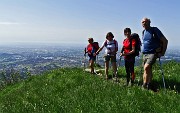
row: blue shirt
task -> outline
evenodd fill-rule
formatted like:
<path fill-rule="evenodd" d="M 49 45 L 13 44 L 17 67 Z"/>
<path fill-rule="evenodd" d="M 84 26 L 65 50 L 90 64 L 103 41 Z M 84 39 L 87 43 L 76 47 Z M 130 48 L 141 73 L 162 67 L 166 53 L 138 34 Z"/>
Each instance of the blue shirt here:
<path fill-rule="evenodd" d="M 160 47 L 160 38 L 164 36 L 160 30 L 156 27 L 150 27 L 150 29 L 146 30 L 143 31 L 143 35 L 142 40 L 143 38 L 143 48 L 142 52 L 145 54 L 153 54 L 155 53 L 157 48 Z"/>

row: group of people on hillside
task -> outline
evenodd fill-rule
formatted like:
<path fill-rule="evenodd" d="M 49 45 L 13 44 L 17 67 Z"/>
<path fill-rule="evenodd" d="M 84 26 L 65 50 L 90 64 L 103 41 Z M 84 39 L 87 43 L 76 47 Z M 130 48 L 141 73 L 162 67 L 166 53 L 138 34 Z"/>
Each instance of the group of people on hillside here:
<path fill-rule="evenodd" d="M 143 65 L 144 69 L 143 78 L 143 83 L 142 87 L 148 90 L 151 86 L 152 78 L 152 66 L 155 62 L 157 58 L 159 58 L 165 54 L 167 47 L 168 41 L 162 33 L 157 27 L 151 27 L 150 24 L 151 22 L 149 18 L 143 18 L 141 22 L 144 29 L 142 33 L 142 41 Z M 89 59 L 89 65 L 91 69 L 91 70 L 92 75 L 95 71 L 94 70 L 94 63 L 96 59 L 96 55 L 98 55 L 101 50 L 105 47 L 105 53 L 104 57 L 105 65 L 105 78 L 108 79 L 109 62 L 111 62 L 113 69 L 113 74 L 117 79 L 117 70 L 116 57 L 118 50 L 118 43 L 114 38 L 114 36 L 112 32 L 108 32 L 106 36 L 106 39 L 103 43 L 101 47 L 98 47 L 98 45 L 93 43 L 94 42 L 93 38 L 88 38 L 89 45 L 88 43 L 87 49 L 85 53 L 88 53 Z M 121 52 L 119 53 L 120 57 L 124 56 L 125 66 L 127 76 L 127 86 L 131 80 L 131 84 L 133 84 L 135 79 L 134 67 L 136 54 L 137 46 L 138 48 L 137 44 L 140 44 L 133 37 L 133 35 L 130 28 L 125 28 L 124 30 L 124 34 L 125 38 L 123 42 L 123 46 Z M 135 33 L 138 37 L 139 37 L 139 35 Z"/>

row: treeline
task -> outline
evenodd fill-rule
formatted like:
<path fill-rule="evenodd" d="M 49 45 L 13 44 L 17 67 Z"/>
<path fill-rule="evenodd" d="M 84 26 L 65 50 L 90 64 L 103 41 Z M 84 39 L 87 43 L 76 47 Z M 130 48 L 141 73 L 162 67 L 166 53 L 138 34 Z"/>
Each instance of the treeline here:
<path fill-rule="evenodd" d="M 9 68 L 5 68 L 4 66 L 4 69 L 0 71 L 0 89 L 1 89 L 8 85 L 13 84 L 26 79 L 30 77 L 31 75 L 32 77 L 32 75 L 26 67 L 21 69 L 22 70 L 15 70 L 13 67 Z"/>

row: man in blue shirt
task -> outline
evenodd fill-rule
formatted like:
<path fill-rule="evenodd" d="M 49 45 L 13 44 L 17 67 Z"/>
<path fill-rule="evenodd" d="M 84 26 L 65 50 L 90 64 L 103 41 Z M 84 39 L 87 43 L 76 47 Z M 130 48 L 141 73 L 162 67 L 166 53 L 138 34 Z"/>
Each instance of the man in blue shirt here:
<path fill-rule="evenodd" d="M 150 19 L 146 18 L 143 18 L 141 22 L 144 29 L 143 32 L 143 37 L 142 35 L 143 41 L 143 52 L 142 50 L 143 56 L 144 71 L 143 78 L 143 88 L 148 89 L 151 87 L 152 75 L 152 65 L 155 63 L 156 59 L 162 56 L 164 56 L 165 53 L 167 48 L 168 41 L 162 33 L 157 27 L 151 27 L 150 24 L 151 23 Z"/>

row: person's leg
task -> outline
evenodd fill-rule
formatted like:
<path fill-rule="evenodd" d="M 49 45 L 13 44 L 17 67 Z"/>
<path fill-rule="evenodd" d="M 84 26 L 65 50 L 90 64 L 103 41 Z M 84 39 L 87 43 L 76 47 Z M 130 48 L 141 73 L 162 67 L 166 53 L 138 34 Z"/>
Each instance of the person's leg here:
<path fill-rule="evenodd" d="M 92 60 L 91 69 L 92 73 L 94 74 L 95 73 L 94 68 L 94 64 L 96 60 L 96 56 L 93 56 Z"/>
<path fill-rule="evenodd" d="M 89 61 L 90 73 L 94 73 L 94 61 L 93 56 L 90 56 L 89 54 Z"/>
<path fill-rule="evenodd" d="M 130 73 L 129 64 L 128 60 L 125 59 L 125 65 L 126 73 L 127 85 L 129 84 L 130 78 Z"/>
<path fill-rule="evenodd" d="M 94 59 L 90 60 L 90 65 L 91 73 L 94 74 L 94 60 L 92 60 Z"/>
<path fill-rule="evenodd" d="M 113 73 L 116 78 L 117 76 L 117 67 L 116 60 L 116 56 L 112 56 L 111 59 L 111 61 L 113 69 Z"/>
<path fill-rule="evenodd" d="M 105 78 L 108 79 L 108 76 L 109 64 L 110 57 L 109 56 L 105 56 Z"/>
<path fill-rule="evenodd" d="M 152 66 L 148 64 L 145 65 L 146 75 L 147 75 L 146 78 L 145 83 L 149 83 L 147 84 L 151 83 L 153 75 L 152 72 Z"/>
<path fill-rule="evenodd" d="M 105 78 L 108 79 L 108 75 L 109 65 L 109 61 L 106 61 L 105 64 Z"/>
<path fill-rule="evenodd" d="M 132 61 L 128 64 L 130 64 L 130 68 L 131 78 L 131 83 L 134 83 L 135 77 L 134 68 L 135 58 L 132 58 Z"/>
<path fill-rule="evenodd" d="M 155 62 L 157 57 L 156 58 L 155 54 L 149 54 L 145 56 L 144 59 L 144 67 L 143 82 L 143 86 L 144 88 L 148 88 L 149 90 L 149 84 L 151 83 L 152 79 L 152 66 Z"/>
<path fill-rule="evenodd" d="M 116 62 L 112 62 L 113 70 L 113 74 L 114 72 L 115 77 L 117 77 L 117 67 Z"/>
<path fill-rule="evenodd" d="M 151 65 L 146 63 L 144 66 L 144 71 L 143 78 L 144 78 L 143 82 L 144 88 L 148 88 L 148 86 L 150 83 L 152 79 L 152 66 Z"/>

